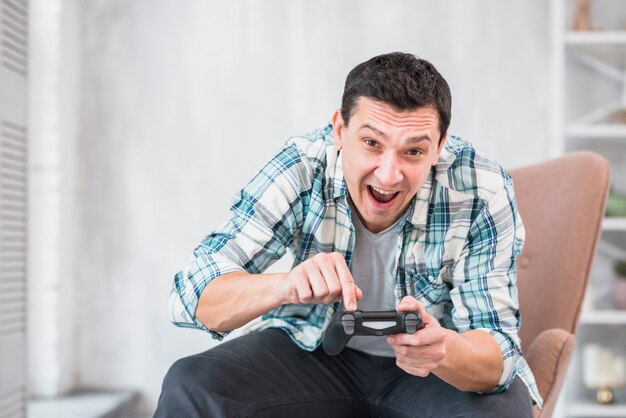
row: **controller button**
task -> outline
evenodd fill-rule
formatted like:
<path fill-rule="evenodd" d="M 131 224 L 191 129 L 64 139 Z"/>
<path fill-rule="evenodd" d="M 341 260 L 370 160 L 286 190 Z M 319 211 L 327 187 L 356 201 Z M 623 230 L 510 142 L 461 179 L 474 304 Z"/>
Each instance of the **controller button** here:
<path fill-rule="evenodd" d="M 418 322 L 418 318 L 416 314 L 412 313 L 410 313 L 405 315 L 405 328 L 407 333 L 412 334 L 416 332 Z"/>
<path fill-rule="evenodd" d="M 354 334 L 355 328 L 355 321 L 353 316 L 349 314 L 344 314 L 341 318 L 342 323 L 345 334 L 350 335 Z"/>

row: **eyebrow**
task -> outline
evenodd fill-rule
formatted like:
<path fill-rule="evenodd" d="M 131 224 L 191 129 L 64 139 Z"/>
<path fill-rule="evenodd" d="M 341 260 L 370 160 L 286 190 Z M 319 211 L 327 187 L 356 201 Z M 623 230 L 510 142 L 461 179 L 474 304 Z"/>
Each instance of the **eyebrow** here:
<path fill-rule="evenodd" d="M 360 130 L 367 129 L 371 130 L 376 134 L 381 137 L 386 138 L 386 134 L 378 129 L 369 124 L 365 123 L 358 129 Z"/>
<path fill-rule="evenodd" d="M 387 137 L 386 134 L 375 127 L 367 123 L 366 123 L 362 125 L 361 126 L 358 130 L 368 129 L 373 131 L 375 134 L 383 138 L 384 139 Z M 432 142 L 432 139 L 426 134 L 418 136 L 412 137 L 407 140 L 407 142 L 413 144 L 418 143 L 425 140 L 431 142 Z"/>
<path fill-rule="evenodd" d="M 432 142 L 431 138 L 427 135 L 420 135 L 422 136 L 413 137 L 409 138 L 409 141 L 407 142 L 414 143 L 418 143 L 425 140 L 425 141 Z"/>

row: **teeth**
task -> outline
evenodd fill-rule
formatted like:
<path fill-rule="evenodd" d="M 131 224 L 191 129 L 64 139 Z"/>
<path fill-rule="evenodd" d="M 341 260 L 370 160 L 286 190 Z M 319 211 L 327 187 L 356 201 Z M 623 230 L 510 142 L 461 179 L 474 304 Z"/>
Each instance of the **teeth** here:
<path fill-rule="evenodd" d="M 390 195 L 396 193 L 395 191 L 386 191 L 373 186 L 369 186 L 373 189 L 379 193 L 383 194 L 384 195 Z"/>

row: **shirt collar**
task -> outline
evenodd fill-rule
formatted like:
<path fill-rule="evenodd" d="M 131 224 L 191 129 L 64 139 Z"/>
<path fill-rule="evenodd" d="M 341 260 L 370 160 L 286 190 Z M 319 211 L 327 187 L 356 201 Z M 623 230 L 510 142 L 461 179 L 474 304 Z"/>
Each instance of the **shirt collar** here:
<path fill-rule="evenodd" d="M 333 188 L 332 193 L 333 199 L 337 199 L 341 197 L 347 197 L 347 184 L 346 184 L 343 172 L 343 166 L 342 151 L 336 151 L 336 161 L 334 167 L 334 173 L 332 173 L 332 179 L 333 177 L 332 186 Z"/>
<path fill-rule="evenodd" d="M 424 183 L 414 198 L 410 208 L 408 209 L 413 211 L 407 214 L 407 221 L 411 223 L 415 227 L 426 231 L 426 227 L 428 216 L 429 204 L 431 200 L 431 196 L 433 187 L 435 168 L 431 169 L 424 182 Z"/>

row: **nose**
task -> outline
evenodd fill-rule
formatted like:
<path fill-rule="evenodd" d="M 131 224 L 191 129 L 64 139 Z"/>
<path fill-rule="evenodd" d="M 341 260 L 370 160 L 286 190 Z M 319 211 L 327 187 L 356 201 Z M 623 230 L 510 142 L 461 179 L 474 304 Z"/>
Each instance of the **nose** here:
<path fill-rule="evenodd" d="M 386 153 L 380 157 L 378 167 L 375 169 L 374 174 L 378 181 L 380 182 L 380 186 L 394 186 L 401 182 L 403 177 L 397 157 L 392 153 Z"/>

